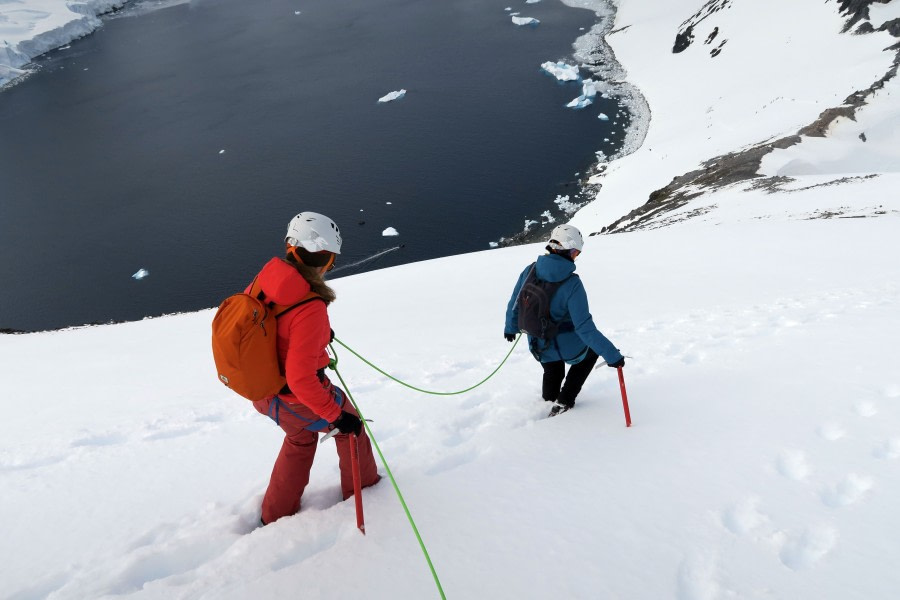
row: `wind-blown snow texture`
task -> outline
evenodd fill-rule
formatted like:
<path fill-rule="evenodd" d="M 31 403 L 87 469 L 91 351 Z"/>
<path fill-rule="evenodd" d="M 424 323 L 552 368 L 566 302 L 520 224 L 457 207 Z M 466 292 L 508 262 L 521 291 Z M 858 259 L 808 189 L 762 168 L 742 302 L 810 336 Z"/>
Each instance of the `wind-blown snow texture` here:
<path fill-rule="evenodd" d="M 591 376 L 574 410 L 549 421 L 539 394 L 539 368 L 522 346 L 488 384 L 462 396 L 426 397 L 390 382 L 339 348 L 339 366 L 380 444 L 412 511 L 448 598 L 618 598 L 700 600 L 719 598 L 892 599 L 900 587 L 900 468 L 900 383 L 896 347 L 900 326 L 900 216 L 896 82 L 892 80 L 851 120 L 840 119 L 823 138 L 809 138 L 764 158 L 760 174 L 791 177 L 772 189 L 741 184 L 704 192 L 676 213 L 657 219 L 652 230 L 589 237 L 578 265 L 598 326 L 629 356 L 625 371 L 634 426 L 626 430 L 615 372 L 602 366 Z M 339 598 L 350 588 L 367 598 L 431 598 L 439 594 L 388 480 L 364 492 L 367 536 L 355 530 L 353 502 L 341 502 L 333 443 L 322 446 L 300 514 L 257 529 L 258 507 L 282 435 L 274 425 L 215 381 L 209 348 L 210 310 L 126 324 L 0 337 L 0 393 L 5 409 L 0 431 L 1 596 L 5 598 Z M 848 95 L 882 77 L 893 59 L 887 34 L 845 35 L 836 3 L 812 0 L 778 3 L 762 0 L 733 0 L 698 26 L 689 48 L 673 55 L 674 34 L 698 10 L 698 2 L 621 0 L 610 44 L 652 111 L 643 145 L 608 167 L 597 197 L 573 221 L 586 232 L 596 231 L 645 201 L 648 193 L 711 156 L 796 130 Z M 516 275 L 542 249 L 541 243 L 411 264 L 333 281 L 340 300 L 330 309 L 337 337 L 407 382 L 441 391 L 465 388 L 488 374 L 510 348 L 500 337 L 505 305 Z M 715 58 L 705 44 L 707 25 L 729 41 Z"/>

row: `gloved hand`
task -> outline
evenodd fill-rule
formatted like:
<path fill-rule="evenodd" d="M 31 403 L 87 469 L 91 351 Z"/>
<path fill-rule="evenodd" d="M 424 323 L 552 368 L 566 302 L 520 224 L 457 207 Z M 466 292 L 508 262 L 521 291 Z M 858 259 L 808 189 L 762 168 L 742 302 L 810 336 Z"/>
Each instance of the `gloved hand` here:
<path fill-rule="evenodd" d="M 509 343 L 514 342 L 516 338 L 516 334 L 504 333 L 504 337 Z"/>
<path fill-rule="evenodd" d="M 362 428 L 362 422 L 358 417 L 346 411 L 341 411 L 340 416 L 330 424 L 337 429 L 343 434 L 347 434 L 352 433 L 358 436 L 360 435 Z"/>
<path fill-rule="evenodd" d="M 613 368 L 620 368 L 624 367 L 625 363 L 625 359 L 623 356 L 621 359 L 613 363 L 608 363 L 607 366 Z"/>

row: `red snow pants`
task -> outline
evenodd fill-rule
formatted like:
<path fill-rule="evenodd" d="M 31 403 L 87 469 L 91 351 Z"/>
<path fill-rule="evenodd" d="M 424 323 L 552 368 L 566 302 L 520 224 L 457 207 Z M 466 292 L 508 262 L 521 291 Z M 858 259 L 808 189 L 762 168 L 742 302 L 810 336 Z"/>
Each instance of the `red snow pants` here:
<path fill-rule="evenodd" d="M 272 418 L 284 431 L 286 435 L 274 465 L 269 484 L 262 503 L 262 521 L 267 524 L 280 518 L 299 512 L 303 492 L 308 483 L 313 462 L 318 444 L 319 432 L 327 430 L 329 424 L 304 405 L 297 403 L 287 403 L 276 396 L 271 399 L 253 402 L 257 411 Z M 342 496 L 344 500 L 352 496 L 354 491 L 351 462 L 349 434 L 336 434 L 334 438 L 339 459 Z M 360 473 L 362 487 L 372 486 L 380 480 L 369 439 L 364 428 L 358 439 Z M 335 388 L 336 400 L 343 410 L 359 416 L 351 402 L 347 402 L 342 390 Z"/>

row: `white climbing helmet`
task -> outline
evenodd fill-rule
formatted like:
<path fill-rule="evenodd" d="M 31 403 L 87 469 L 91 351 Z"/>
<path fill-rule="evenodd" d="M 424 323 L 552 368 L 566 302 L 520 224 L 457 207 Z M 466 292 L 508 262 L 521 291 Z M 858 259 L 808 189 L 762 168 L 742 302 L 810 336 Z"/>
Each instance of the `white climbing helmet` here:
<path fill-rule="evenodd" d="M 342 240 L 339 228 L 329 217 L 313 212 L 302 212 L 294 217 L 288 225 L 285 242 L 292 246 L 299 246 L 312 253 L 324 251 L 340 254 Z"/>
<path fill-rule="evenodd" d="M 581 232 L 573 226 L 567 224 L 563 224 L 554 228 L 550 235 L 550 239 L 548 246 L 556 250 L 575 250 L 582 251 L 584 242 Z"/>

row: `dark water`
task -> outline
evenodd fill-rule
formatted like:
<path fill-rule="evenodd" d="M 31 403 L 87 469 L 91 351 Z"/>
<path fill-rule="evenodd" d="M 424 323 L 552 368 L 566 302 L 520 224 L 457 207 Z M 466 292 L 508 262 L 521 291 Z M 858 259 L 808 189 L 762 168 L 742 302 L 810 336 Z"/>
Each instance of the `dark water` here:
<path fill-rule="evenodd" d="M 342 227 L 345 244 L 339 267 L 403 243 L 404 248 L 341 274 L 487 248 L 490 242 L 520 231 L 526 218 L 538 219 L 558 194 L 573 193 L 574 174 L 587 168 L 596 149 L 615 150 L 617 125 L 597 119 L 598 112 L 616 113 L 614 101 L 601 99 L 581 112 L 562 107 L 581 92 L 578 84 L 562 85 L 539 71 L 541 62 L 569 57 L 573 40 L 594 22 L 594 13 L 547 0 L 529 6 L 517 0 L 513 9 L 542 20 L 537 28 L 514 26 L 504 8 L 510 0 L 301 0 L 285 1 L 204 0 L 147 14 L 109 19 L 99 31 L 41 59 L 38 73 L 0 94 L 0 329 L 37 330 L 207 308 L 243 286 L 267 258 L 279 252 L 287 221 L 302 209 L 326 213 Z M 402 101 L 377 105 L 377 98 L 402 87 L 409 91 Z M 150 276 L 139 282 L 130 277 L 142 267 Z M 396 227 L 400 237 L 382 237 L 386 227 Z"/>

